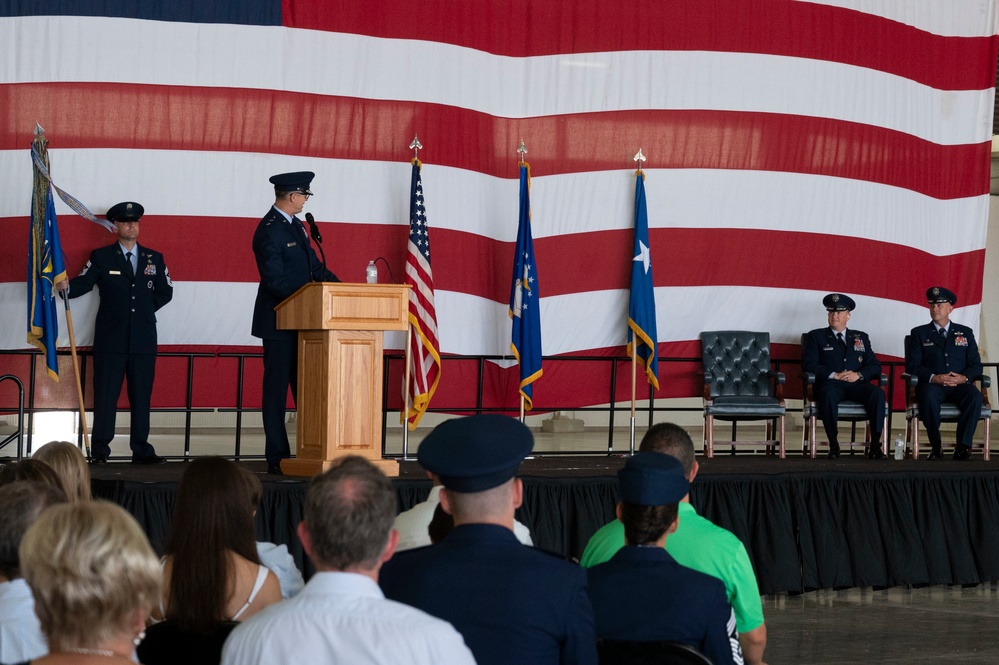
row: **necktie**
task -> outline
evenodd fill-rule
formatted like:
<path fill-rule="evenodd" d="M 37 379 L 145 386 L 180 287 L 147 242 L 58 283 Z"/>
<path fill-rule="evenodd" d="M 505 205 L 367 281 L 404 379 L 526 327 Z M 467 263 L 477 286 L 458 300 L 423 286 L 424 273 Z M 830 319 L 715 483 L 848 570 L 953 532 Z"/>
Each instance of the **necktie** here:
<path fill-rule="evenodd" d="M 945 340 L 946 338 L 947 332 L 945 328 L 940 328 L 938 332 L 939 332 L 941 339 Z"/>
<path fill-rule="evenodd" d="M 132 252 L 130 251 L 126 253 L 127 273 L 126 273 L 130 280 L 134 280 L 134 269 L 132 263 Z"/>

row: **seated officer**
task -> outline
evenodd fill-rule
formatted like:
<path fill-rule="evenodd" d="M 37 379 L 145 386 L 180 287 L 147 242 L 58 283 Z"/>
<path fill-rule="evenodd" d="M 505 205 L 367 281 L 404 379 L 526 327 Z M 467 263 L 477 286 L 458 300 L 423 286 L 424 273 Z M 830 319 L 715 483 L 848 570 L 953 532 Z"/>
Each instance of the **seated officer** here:
<path fill-rule="evenodd" d="M 479 665 L 597 663 L 592 610 L 586 590 L 586 575 L 582 569 L 555 556 L 521 544 L 513 533 L 514 514 L 522 499 L 522 482 L 514 477 L 521 462 L 534 446 L 531 431 L 516 419 L 499 415 L 479 415 L 446 421 L 431 431 L 418 448 L 418 462 L 428 471 L 439 476 L 444 488 L 440 493 L 441 507 L 454 517 L 454 528 L 437 544 L 400 553 L 383 566 L 379 580 L 386 597 L 410 605 L 451 623 L 462 635 Z"/>
<path fill-rule="evenodd" d="M 960 415 L 957 425 L 956 449 L 953 456 L 954 460 L 969 460 L 972 441 L 981 412 L 982 394 L 971 382 L 979 378 L 984 372 L 973 330 L 950 321 L 949 316 L 956 303 L 956 295 L 944 287 L 931 287 L 926 293 L 932 322 L 912 329 L 906 351 L 906 371 L 918 378 L 916 393 L 920 414 L 931 444 L 930 460 L 941 459 L 940 408 L 943 401 L 958 405 Z"/>
<path fill-rule="evenodd" d="M 621 501 L 617 507 L 617 517 L 624 525 L 626 545 L 608 561 L 588 569 L 589 591 L 594 610 L 597 637 L 601 639 L 644 642 L 677 641 L 696 648 L 717 665 L 743 662 L 733 611 L 726 598 L 724 584 L 718 579 L 679 565 L 664 548 L 666 537 L 677 529 L 678 505 L 689 489 L 681 462 L 672 456 L 640 451 L 628 460 L 619 474 Z"/>
<path fill-rule="evenodd" d="M 886 410 L 884 391 L 868 382 L 881 374 L 881 365 L 875 356 L 868 335 L 861 331 L 846 328 L 855 306 L 854 300 L 845 294 L 833 293 L 826 296 L 822 301 L 828 313 L 828 327 L 812 330 L 805 336 L 802 351 L 802 370 L 815 374 L 815 395 L 820 417 L 829 441 L 828 458 L 837 458 L 840 454 L 838 439 L 838 406 L 841 401 L 850 400 L 864 404 L 871 430 L 871 443 L 869 456 L 873 459 L 885 459 L 881 441 Z"/>

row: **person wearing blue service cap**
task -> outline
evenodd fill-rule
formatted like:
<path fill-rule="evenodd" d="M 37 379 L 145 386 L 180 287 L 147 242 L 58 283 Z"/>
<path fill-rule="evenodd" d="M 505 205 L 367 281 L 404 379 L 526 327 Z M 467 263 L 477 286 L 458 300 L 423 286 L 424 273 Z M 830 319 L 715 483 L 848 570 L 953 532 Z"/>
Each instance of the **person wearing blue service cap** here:
<path fill-rule="evenodd" d="M 444 421 L 421 442 L 417 454 L 419 463 L 442 481 L 441 506 L 454 518 L 454 528 L 437 544 L 399 553 L 383 566 L 379 580 L 386 597 L 415 607 L 447 621 L 460 632 L 479 665 L 597 663 L 592 611 L 586 589 L 586 573 L 576 565 L 518 542 L 513 532 L 514 513 L 522 502 L 522 482 L 515 477 L 522 461 L 533 449 L 533 436 L 527 427 L 514 418 L 500 415 L 479 415 Z"/>
<path fill-rule="evenodd" d="M 149 442 L 151 396 L 154 379 L 157 348 L 156 312 L 172 300 L 173 285 L 162 254 L 136 242 L 144 209 L 138 202 L 126 201 L 112 206 L 106 213 L 107 219 L 113 223 L 117 233 L 116 243 L 92 251 L 88 262 L 77 277 L 57 284 L 57 288 L 68 291 L 68 298 L 76 298 L 89 293 L 96 285 L 101 296 L 95 322 L 93 346 L 93 396 L 94 410 L 91 443 L 91 463 L 106 464 L 111 453 L 110 445 L 115 433 L 116 409 L 123 382 L 127 377 L 127 391 L 130 410 L 130 445 L 132 462 L 138 464 L 158 464 L 166 461 Z"/>
<path fill-rule="evenodd" d="M 682 463 L 674 457 L 654 452 L 639 452 L 629 458 L 619 473 L 620 502 L 617 507 L 617 517 L 624 524 L 625 544 L 609 561 L 588 569 L 589 592 L 594 611 L 597 639 L 624 642 L 676 641 L 697 649 L 716 665 L 743 663 L 733 610 L 727 600 L 724 584 L 718 579 L 679 565 L 664 548 L 668 535 L 676 530 L 678 522 L 678 503 L 688 494 L 689 484 L 684 475 Z"/>
<path fill-rule="evenodd" d="M 275 200 L 273 205 L 260 221 L 253 236 L 252 245 L 260 280 L 254 305 L 251 334 L 262 339 L 264 368 L 261 405 L 265 439 L 265 454 L 269 473 L 281 475 L 281 459 L 290 457 L 291 449 L 285 424 L 287 397 L 289 386 L 297 403 L 297 370 L 298 348 L 297 331 L 277 329 L 275 307 L 303 286 L 311 282 L 334 282 L 341 281 L 319 260 L 301 220 L 297 216 L 313 194 L 310 187 L 315 176 L 314 172 L 302 171 L 274 175 L 269 179 L 274 188 Z"/>
<path fill-rule="evenodd" d="M 956 295 L 945 287 L 933 286 L 926 291 L 931 322 L 911 329 L 906 350 L 906 372 L 917 378 L 916 394 L 921 418 L 926 429 L 931 448 L 928 460 L 942 459 L 940 427 L 940 409 L 943 402 L 954 403 L 960 411 L 957 427 L 954 460 L 966 461 L 971 459 L 971 446 L 981 412 L 983 394 L 971 383 L 982 376 L 983 368 L 973 329 L 953 322 L 949 318 L 957 301 Z"/>
<path fill-rule="evenodd" d="M 869 336 L 863 331 L 846 328 L 856 304 L 850 296 L 839 293 L 830 293 L 824 297 L 822 302 L 827 311 L 828 326 L 810 331 L 804 337 L 802 351 L 802 370 L 815 375 L 815 397 L 819 412 L 829 443 L 828 458 L 837 458 L 840 454 L 838 439 L 838 410 L 840 402 L 847 400 L 859 402 L 864 405 L 871 431 L 871 442 L 868 456 L 872 459 L 885 459 L 882 441 L 886 408 L 885 392 L 869 382 L 881 374 L 881 365 L 874 353 Z"/>

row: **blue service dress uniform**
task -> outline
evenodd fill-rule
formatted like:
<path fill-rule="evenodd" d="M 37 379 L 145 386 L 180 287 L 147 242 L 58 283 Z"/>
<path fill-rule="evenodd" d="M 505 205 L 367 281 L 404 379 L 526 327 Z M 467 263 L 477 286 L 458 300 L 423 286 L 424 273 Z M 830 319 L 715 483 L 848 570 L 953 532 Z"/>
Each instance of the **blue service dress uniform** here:
<path fill-rule="evenodd" d="M 839 342 L 830 326 L 810 331 L 805 337 L 802 352 L 802 370 L 815 374 L 815 395 L 820 417 L 830 443 L 838 443 L 838 404 L 844 400 L 854 401 L 864 404 L 872 434 L 872 445 L 880 446 L 879 438 L 882 434 L 886 408 L 884 391 L 868 382 L 881 374 L 881 364 L 874 354 L 869 337 L 865 332 L 849 329 L 844 330 L 844 343 Z M 863 375 L 863 381 L 849 382 L 828 378 L 831 374 L 850 370 Z"/>
<path fill-rule="evenodd" d="M 276 313 L 273 309 L 300 288 L 310 282 L 333 282 L 340 281 L 335 274 L 325 268 L 312 247 L 301 221 L 294 217 L 290 224 L 282 214 L 272 207 L 259 223 L 253 237 L 252 244 L 260 279 L 254 306 L 251 334 L 263 340 L 264 368 L 262 396 L 262 416 L 265 433 L 265 452 L 268 464 L 274 466 L 291 454 L 285 423 L 287 393 L 290 385 L 293 397 L 297 400 L 297 332 L 293 330 L 279 330 L 276 325 Z"/>
<path fill-rule="evenodd" d="M 137 243 L 132 251 L 138 256 L 134 274 L 120 243 L 94 250 L 81 274 L 70 281 L 69 298 L 75 298 L 88 293 L 96 286 L 101 294 L 95 322 L 94 345 L 94 419 L 92 431 L 92 453 L 95 459 L 106 459 L 110 454 L 110 443 L 114 436 L 117 403 L 123 379 L 127 377 L 127 393 L 131 412 L 130 445 L 133 459 L 150 458 L 156 453 L 148 441 L 151 398 L 157 349 L 156 311 L 172 300 L 173 286 L 162 254 Z"/>
<path fill-rule="evenodd" d="M 906 350 L 906 371 L 918 378 L 916 393 L 920 414 L 933 450 L 938 452 L 941 446 L 940 425 L 940 407 L 943 402 L 951 402 L 958 406 L 960 415 L 957 425 L 957 444 L 970 447 L 981 412 L 982 394 L 971 382 L 979 378 L 983 372 L 979 351 L 973 332 L 970 328 L 950 322 L 946 337 L 939 334 L 933 322 L 912 329 Z M 952 372 L 964 375 L 968 380 L 967 384 L 949 387 L 930 383 L 931 376 L 938 374 L 946 374 Z"/>
<path fill-rule="evenodd" d="M 716 665 L 743 663 L 733 611 L 727 600 L 724 584 L 721 580 L 680 565 L 661 547 L 625 546 L 607 562 L 588 569 L 589 594 L 593 605 L 597 638 L 630 641 L 677 641 L 698 649 Z"/>
<path fill-rule="evenodd" d="M 465 524 L 455 527 L 439 544 L 398 553 L 382 567 L 378 580 L 386 597 L 418 608 L 451 623 L 462 635 L 479 665 L 542 664 L 595 664 L 597 660 L 592 611 L 586 589 L 586 575 L 584 570 L 553 555 L 522 545 L 508 528 L 489 524 Z"/>

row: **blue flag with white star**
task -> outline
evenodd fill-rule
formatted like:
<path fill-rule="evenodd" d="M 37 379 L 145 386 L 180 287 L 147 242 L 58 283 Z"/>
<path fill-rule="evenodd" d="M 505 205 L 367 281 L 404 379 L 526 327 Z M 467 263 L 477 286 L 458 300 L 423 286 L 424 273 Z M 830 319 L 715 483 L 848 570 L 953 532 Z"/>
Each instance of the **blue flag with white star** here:
<path fill-rule="evenodd" d="M 634 248 L 632 263 L 628 327 L 629 325 L 628 348 L 629 357 L 636 348 L 638 361 L 644 365 L 648 382 L 658 390 L 658 355 L 655 300 L 644 181 L 644 171 L 638 170 L 636 179 Z"/>
<path fill-rule="evenodd" d="M 525 409 L 530 410 L 533 405 L 533 393 L 532 384 L 543 374 L 540 309 L 540 296 L 531 229 L 530 188 L 530 176 L 529 165 L 525 162 L 520 162 L 520 199 L 519 222 L 515 253 L 509 313 L 512 320 L 512 337 L 511 348 L 520 365 L 520 378 L 519 391 L 525 400 Z"/>

